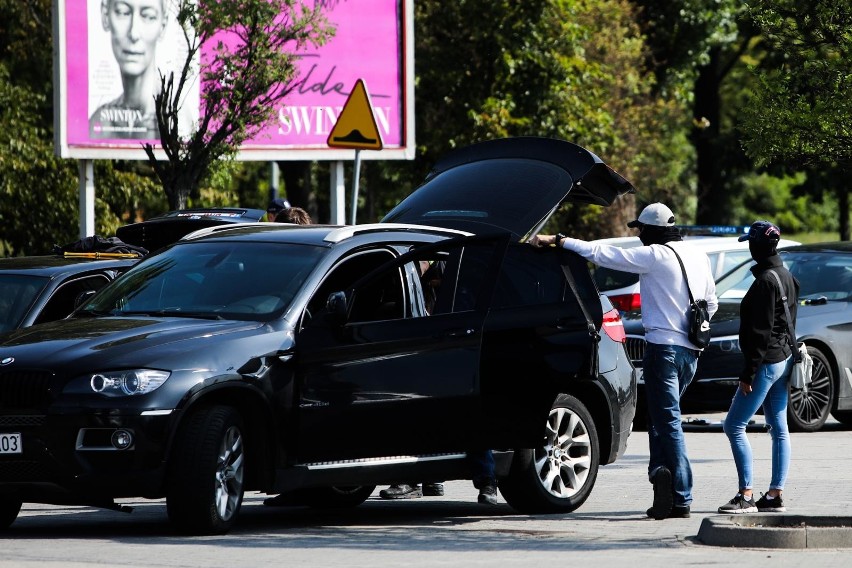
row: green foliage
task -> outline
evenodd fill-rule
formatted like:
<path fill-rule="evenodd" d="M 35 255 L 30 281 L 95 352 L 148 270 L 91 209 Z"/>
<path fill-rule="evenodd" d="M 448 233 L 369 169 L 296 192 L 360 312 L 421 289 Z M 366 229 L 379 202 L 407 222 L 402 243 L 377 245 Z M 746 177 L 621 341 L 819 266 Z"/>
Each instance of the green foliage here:
<path fill-rule="evenodd" d="M 752 174 L 743 178 L 742 191 L 737 197 L 732 213 L 732 224 L 747 225 L 758 219 L 770 220 L 781 228 L 783 233 L 824 232 L 837 232 L 839 228 L 836 212 L 838 205 L 833 195 L 825 195 L 823 199 L 817 200 L 810 196 L 802 195 L 798 190 L 807 180 L 807 174 L 802 172 L 790 176 L 778 177 L 767 174 Z"/>
<path fill-rule="evenodd" d="M 850 234 L 848 215 L 848 173 L 852 168 L 852 74 L 852 8 L 848 2 L 836 2 L 829 0 L 754 0 L 750 5 L 750 12 L 756 22 L 763 30 L 769 43 L 785 56 L 774 65 L 755 69 L 759 83 L 745 112 L 742 128 L 747 152 L 762 164 L 779 165 L 788 170 L 809 168 L 829 184 L 815 189 L 820 193 L 828 186 L 838 195 L 839 229 L 842 238 L 848 239 Z M 835 169 L 837 175 L 825 175 Z"/>
<path fill-rule="evenodd" d="M 660 90 L 670 96 L 684 100 L 691 99 L 693 85 L 699 68 L 709 62 L 709 51 L 711 47 L 733 43 L 737 37 L 737 19 L 744 6 L 737 0 L 681 0 L 662 2 L 655 0 L 633 0 L 638 9 L 637 15 L 647 39 L 649 50 L 647 66 L 655 72 Z"/>
<path fill-rule="evenodd" d="M 852 9 L 848 3 L 825 0 L 812 1 L 796 0 L 756 0 L 750 6 L 755 20 L 765 31 L 768 40 L 786 55 L 783 63 L 773 68 L 756 70 L 760 83 L 747 112 L 744 128 L 746 146 L 749 152 L 762 162 L 781 161 L 800 165 L 823 164 L 837 164 L 848 170 L 852 165 L 852 83 Z"/>
<path fill-rule="evenodd" d="M 271 120 L 280 101 L 295 88 L 297 54 L 309 45 L 320 46 L 335 32 L 323 14 L 325 4 L 321 2 L 311 5 L 297 0 L 221 0 L 206 2 L 180 0 L 177 22 L 185 31 L 187 52 L 183 68 L 179 76 L 162 77 L 162 90 L 156 97 L 156 111 L 162 146 L 168 161 L 157 161 L 152 144 L 144 145 L 149 161 L 162 183 L 172 208 L 185 208 L 189 196 L 198 194 L 200 181 L 206 177 L 215 160 L 232 158 L 241 145 Z M 202 46 L 212 44 L 215 34 L 228 33 L 233 40 L 229 45 L 217 39 L 212 56 L 200 71 L 200 80 L 203 87 L 202 110 L 199 124 L 188 137 L 179 136 L 179 119 L 183 92 L 197 77 L 196 59 Z"/>
<path fill-rule="evenodd" d="M 415 59 L 417 63 L 416 93 L 418 152 L 414 165 L 381 164 L 387 184 L 379 190 L 386 208 L 408 193 L 441 155 L 452 148 L 482 140 L 507 136 L 530 135 L 563 138 L 594 151 L 632 181 L 648 201 L 666 197 L 685 202 L 689 188 L 683 183 L 689 148 L 685 134 L 690 119 L 675 103 L 654 95 L 654 75 L 644 70 L 648 55 L 630 3 L 625 0 L 535 0 L 524 2 L 469 0 L 450 2 L 427 0 L 415 2 Z M 600 208 L 566 208 L 553 223 L 589 236 L 624 231 L 624 222 L 635 215 L 633 199 L 628 199 L 603 212 Z M 485 21 L 488 25 L 469 25 Z"/>

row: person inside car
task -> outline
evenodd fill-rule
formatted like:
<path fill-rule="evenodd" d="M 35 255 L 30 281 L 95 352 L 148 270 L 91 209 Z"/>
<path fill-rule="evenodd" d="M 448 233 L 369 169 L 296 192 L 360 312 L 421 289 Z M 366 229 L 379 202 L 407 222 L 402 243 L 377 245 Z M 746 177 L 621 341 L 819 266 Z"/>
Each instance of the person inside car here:
<path fill-rule="evenodd" d="M 663 203 L 654 203 L 645 207 L 637 219 L 628 223 L 628 227 L 640 229 L 639 237 L 644 246 L 631 248 L 591 243 L 561 235 L 535 235 L 529 243 L 538 247 L 555 245 L 572 251 L 600 266 L 639 274 L 642 293 L 642 318 L 647 344 L 643 361 L 649 415 L 648 428 L 650 455 L 648 473 L 654 489 L 653 506 L 647 510 L 648 516 L 658 520 L 676 517 L 685 518 L 690 516 L 693 480 L 681 423 L 680 398 L 694 377 L 701 349 L 689 340 L 688 329 L 689 289 L 696 300 L 705 298 L 711 319 L 719 306 L 708 255 L 683 242 L 672 211 Z M 684 273 L 689 275 L 688 282 L 684 278 Z M 685 265 L 682 269 L 678 256 Z"/>

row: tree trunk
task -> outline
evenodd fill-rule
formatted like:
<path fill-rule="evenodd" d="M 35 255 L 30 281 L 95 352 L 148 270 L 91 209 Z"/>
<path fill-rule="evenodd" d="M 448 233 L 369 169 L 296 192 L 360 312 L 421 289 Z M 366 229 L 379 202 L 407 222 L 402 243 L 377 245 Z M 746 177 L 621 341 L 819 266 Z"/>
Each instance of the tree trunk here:
<path fill-rule="evenodd" d="M 697 200 L 696 223 L 701 225 L 724 224 L 729 221 L 730 203 L 722 178 L 722 166 L 720 142 L 720 123 L 721 51 L 719 47 L 710 49 L 710 62 L 700 69 L 694 90 L 695 99 L 693 116 L 695 121 L 692 136 L 696 154 L 697 168 Z"/>

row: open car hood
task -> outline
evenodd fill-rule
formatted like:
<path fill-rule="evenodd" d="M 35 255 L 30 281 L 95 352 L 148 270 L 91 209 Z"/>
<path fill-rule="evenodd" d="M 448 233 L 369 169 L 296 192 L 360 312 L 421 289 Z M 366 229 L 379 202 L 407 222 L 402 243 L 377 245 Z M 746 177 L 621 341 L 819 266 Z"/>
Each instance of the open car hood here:
<path fill-rule="evenodd" d="M 564 200 L 608 206 L 620 195 L 635 192 L 633 185 L 591 152 L 570 142 L 556 139 L 535 137 L 515 137 L 478 143 L 452 152 L 441 159 L 426 178 L 425 182 L 387 214 L 382 222 L 408 223 L 457 229 L 477 234 L 507 230 L 520 240 L 524 240 L 540 228 Z"/>

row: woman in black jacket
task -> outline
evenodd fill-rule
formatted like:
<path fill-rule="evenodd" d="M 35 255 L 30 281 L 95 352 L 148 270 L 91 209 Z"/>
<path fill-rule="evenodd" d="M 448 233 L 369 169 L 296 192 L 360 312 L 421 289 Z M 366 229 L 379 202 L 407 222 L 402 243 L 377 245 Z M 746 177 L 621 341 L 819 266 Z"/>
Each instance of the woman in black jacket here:
<path fill-rule="evenodd" d="M 788 384 L 793 362 L 792 356 L 795 339 L 789 337 L 788 329 L 795 329 L 795 323 L 799 284 L 784 266 L 776 250 L 781 235 L 778 227 L 767 221 L 756 221 L 740 240 L 748 240 L 751 254 L 756 263 L 751 269 L 755 278 L 740 306 L 740 320 L 739 343 L 744 356 L 744 366 L 739 378 L 739 386 L 724 422 L 724 430 L 730 442 L 738 474 L 738 491 L 735 497 L 718 509 L 720 513 L 781 512 L 786 510 L 781 497 L 790 462 L 790 446 L 787 422 Z M 769 489 L 756 503 L 753 496 L 752 477 L 752 450 L 746 434 L 746 426 L 762 404 L 772 440 L 772 473 Z M 789 327 L 786 316 L 788 310 L 792 320 Z"/>

